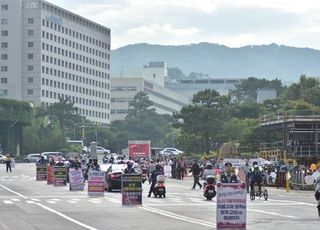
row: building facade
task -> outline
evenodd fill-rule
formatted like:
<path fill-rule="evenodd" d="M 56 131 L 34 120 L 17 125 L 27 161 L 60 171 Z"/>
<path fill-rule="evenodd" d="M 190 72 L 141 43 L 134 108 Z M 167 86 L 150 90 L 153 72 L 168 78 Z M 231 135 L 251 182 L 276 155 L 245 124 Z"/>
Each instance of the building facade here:
<path fill-rule="evenodd" d="M 127 115 L 129 107 L 129 103 L 134 97 L 138 92 L 145 92 L 149 95 L 149 100 L 153 102 L 153 107 L 157 113 L 162 114 L 171 114 L 174 112 L 178 112 L 181 108 L 189 103 L 187 98 L 151 81 L 145 79 L 141 77 L 139 78 L 111 78 L 111 120 L 123 120 Z"/>
<path fill-rule="evenodd" d="M 69 98 L 78 108 L 79 114 L 96 123 L 110 123 L 110 29 L 93 22 L 59 7 L 42 0 L 0 0 L 0 32 L 0 57 L 0 96 L 20 100 L 29 101 L 37 105 L 43 104 L 48 105 L 57 101 L 61 98 Z"/>
<path fill-rule="evenodd" d="M 193 95 L 200 91 L 206 90 L 207 89 L 211 89 L 215 90 L 221 94 L 222 95 L 226 95 L 228 94 L 230 90 L 234 90 L 235 88 L 235 84 L 240 83 L 242 79 L 223 79 L 225 78 L 217 79 L 213 78 L 209 78 L 207 79 L 188 79 L 172 80 L 168 80 L 166 83 L 166 88 L 167 88 L 176 92 L 186 97 L 190 100 L 192 100 Z"/>

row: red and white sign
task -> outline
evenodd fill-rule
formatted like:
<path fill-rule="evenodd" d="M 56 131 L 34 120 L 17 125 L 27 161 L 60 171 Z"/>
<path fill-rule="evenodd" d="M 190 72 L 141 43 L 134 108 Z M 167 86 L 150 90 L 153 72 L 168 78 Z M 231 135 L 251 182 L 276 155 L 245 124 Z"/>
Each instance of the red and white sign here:
<path fill-rule="evenodd" d="M 217 229 L 246 229 L 246 183 L 218 183 L 217 186 Z"/>
<path fill-rule="evenodd" d="M 147 141 L 143 140 L 139 141 L 135 140 L 136 141 L 130 141 L 128 142 L 129 148 L 129 157 L 134 158 L 143 158 L 150 159 L 150 141 Z"/>

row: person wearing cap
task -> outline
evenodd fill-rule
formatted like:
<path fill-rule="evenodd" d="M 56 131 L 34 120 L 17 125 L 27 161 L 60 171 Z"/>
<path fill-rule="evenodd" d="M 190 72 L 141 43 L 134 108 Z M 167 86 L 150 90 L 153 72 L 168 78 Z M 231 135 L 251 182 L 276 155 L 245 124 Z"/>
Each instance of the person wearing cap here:
<path fill-rule="evenodd" d="M 37 162 L 36 164 L 47 164 L 48 162 L 44 157 L 42 154 L 41 157 Z"/>
<path fill-rule="evenodd" d="M 238 177 L 232 172 L 232 164 L 229 162 L 227 162 L 223 165 L 225 166 L 225 170 L 223 174 L 221 175 L 220 182 L 223 183 L 239 183 L 240 181 Z"/>

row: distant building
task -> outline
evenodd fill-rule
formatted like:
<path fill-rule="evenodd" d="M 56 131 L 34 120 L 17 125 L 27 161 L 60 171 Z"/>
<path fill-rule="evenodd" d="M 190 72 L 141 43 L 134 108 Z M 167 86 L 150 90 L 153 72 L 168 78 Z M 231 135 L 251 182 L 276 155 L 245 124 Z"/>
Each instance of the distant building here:
<path fill-rule="evenodd" d="M 114 78 L 124 78 L 122 77 L 129 78 L 143 78 L 149 81 L 151 81 L 163 87 L 165 87 L 165 82 L 168 76 L 167 74 L 167 70 L 166 63 L 163 61 L 159 62 L 149 62 L 149 64 L 148 65 L 144 65 L 142 68 L 138 68 L 129 72 L 122 72 L 119 74 L 115 74 L 111 77 Z"/>
<path fill-rule="evenodd" d="M 275 99 L 277 98 L 277 91 L 274 89 L 258 89 L 257 92 L 257 103 L 262 103 L 266 100 Z"/>
<path fill-rule="evenodd" d="M 89 20 L 43 0 L 0 0 L 0 13 L 1 17 L 0 32 L 0 96 L 18 100 L 29 101 L 37 105 L 47 105 L 57 102 L 59 98 L 69 98 L 79 108 L 78 113 L 90 120 L 97 123 L 110 123 L 110 29 Z"/>
<path fill-rule="evenodd" d="M 117 76 L 113 76 L 111 79 L 111 120 L 123 120 L 127 115 L 129 107 L 129 103 L 137 93 L 142 91 L 147 93 L 150 99 L 153 103 L 153 108 L 155 108 L 156 112 L 160 114 L 171 114 L 180 111 L 181 108 L 189 103 L 189 99 L 169 89 L 165 88 L 165 82 L 167 78 L 167 68 L 165 62 L 161 61 L 162 62 L 150 62 L 144 66 L 128 73 L 123 73 Z"/>
<path fill-rule="evenodd" d="M 194 94 L 200 91 L 202 91 L 206 89 L 211 89 L 215 90 L 221 94 L 222 95 L 226 95 L 228 94 L 230 90 L 234 90 L 235 88 L 235 84 L 240 83 L 242 79 L 235 79 L 229 78 L 231 79 L 219 78 L 208 78 L 204 79 L 188 79 L 172 80 L 168 80 L 166 83 L 166 88 L 167 88 L 186 97 L 190 100 L 191 100 Z"/>
<path fill-rule="evenodd" d="M 111 121 L 118 120 L 123 120 L 127 116 L 129 107 L 129 103 L 134 97 L 137 93 L 142 91 L 147 93 L 150 99 L 153 103 L 153 108 L 155 108 L 156 112 L 160 114 L 171 114 L 174 112 L 178 112 L 181 108 L 189 103 L 187 98 L 158 84 L 140 77 L 141 78 L 111 78 Z"/>

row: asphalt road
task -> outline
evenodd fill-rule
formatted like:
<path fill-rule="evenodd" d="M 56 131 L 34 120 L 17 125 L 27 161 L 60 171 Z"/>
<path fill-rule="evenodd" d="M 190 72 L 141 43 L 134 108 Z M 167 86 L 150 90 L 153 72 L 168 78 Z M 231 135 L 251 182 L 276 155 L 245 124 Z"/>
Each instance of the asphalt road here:
<path fill-rule="evenodd" d="M 124 230 L 128 229 L 165 230 L 173 229 L 177 230 L 184 229 L 202 230 L 215 229 L 216 223 L 216 201 L 205 201 L 200 190 L 191 190 L 192 184 L 192 179 L 188 178 L 182 181 L 170 179 L 166 181 L 167 191 L 167 198 L 147 198 L 149 186 L 146 182 L 144 186 L 143 199 L 143 205 L 138 207 L 121 207 L 121 194 L 115 192 L 107 193 L 101 198 L 89 198 L 85 192 L 70 192 L 67 187 L 54 187 L 43 182 L 35 182 L 35 164 L 17 164 L 12 173 L 5 173 L 5 165 L 0 165 L 0 230 L 36 230 L 66 229 L 70 230 L 81 229 L 97 230 L 114 229 Z M 320 230 L 320 219 L 317 214 L 313 191 L 293 191 L 287 192 L 283 189 L 269 188 L 269 201 L 259 200 L 251 201 L 247 199 L 247 229 L 274 229 L 279 230 L 284 229 L 289 230 L 301 229 Z"/>

